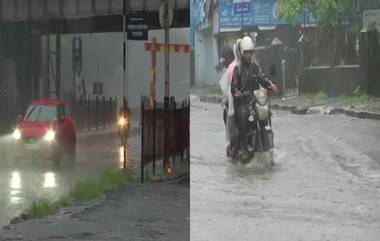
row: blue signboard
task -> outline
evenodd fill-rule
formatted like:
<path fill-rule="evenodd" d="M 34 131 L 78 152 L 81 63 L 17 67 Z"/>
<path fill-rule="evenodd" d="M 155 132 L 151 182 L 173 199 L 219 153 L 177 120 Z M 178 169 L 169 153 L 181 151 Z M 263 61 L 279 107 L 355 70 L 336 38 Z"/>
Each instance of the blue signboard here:
<path fill-rule="evenodd" d="M 245 1 L 247 2 L 242 2 L 234 3 L 234 13 L 237 14 L 249 13 L 250 11 L 250 1 Z"/>
<path fill-rule="evenodd" d="M 220 28 L 231 28 L 245 26 L 270 26 L 284 24 L 288 24 L 287 20 L 282 20 L 278 18 L 278 13 L 282 5 L 276 0 L 250 0 L 249 11 L 243 12 L 236 14 L 235 8 L 233 0 L 219 0 L 219 24 Z M 315 23 L 315 19 L 309 14 L 305 16 L 307 17 L 306 24 Z M 303 16 L 300 16 L 299 21 L 301 23 L 303 23 Z"/>
<path fill-rule="evenodd" d="M 127 23 L 127 34 L 128 40 L 148 40 L 148 29 L 149 29 L 145 12 L 132 12 L 128 14 Z"/>

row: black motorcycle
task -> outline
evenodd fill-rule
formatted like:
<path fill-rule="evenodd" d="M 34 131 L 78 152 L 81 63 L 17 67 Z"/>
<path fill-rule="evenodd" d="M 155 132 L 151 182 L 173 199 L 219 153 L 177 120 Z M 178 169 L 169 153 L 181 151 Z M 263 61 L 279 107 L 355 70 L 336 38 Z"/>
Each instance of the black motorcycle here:
<path fill-rule="evenodd" d="M 247 150 L 249 155 L 249 159 L 253 158 L 256 152 L 269 152 L 271 165 L 274 165 L 273 157 L 274 139 L 271 122 L 271 117 L 270 102 L 267 90 L 263 88 L 257 89 L 253 94 L 248 92 L 243 93 L 244 98 L 248 98 L 248 103 L 245 108 L 248 108 L 248 114 L 247 123 L 248 131 L 245 135 L 246 141 L 245 140 L 246 145 L 245 149 Z"/>

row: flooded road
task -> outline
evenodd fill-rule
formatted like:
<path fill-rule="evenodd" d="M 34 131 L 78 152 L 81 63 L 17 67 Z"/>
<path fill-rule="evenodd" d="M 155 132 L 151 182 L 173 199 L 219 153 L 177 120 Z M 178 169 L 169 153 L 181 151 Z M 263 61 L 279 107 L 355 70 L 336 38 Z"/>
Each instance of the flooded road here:
<path fill-rule="evenodd" d="M 80 180 L 98 177 L 105 169 L 118 169 L 123 167 L 123 148 L 118 146 L 120 142 L 116 134 L 112 132 L 104 135 L 89 136 L 78 138 L 76 159 L 74 163 L 70 163 L 64 160 L 59 165 L 55 165 L 52 161 L 46 160 L 41 160 L 37 158 L 31 159 L 24 159 L 14 162 L 10 150 L 11 136 L 4 136 L 0 137 L 0 228 L 9 223 L 10 219 L 19 214 L 30 205 L 31 202 L 37 198 L 45 198 L 55 200 L 67 193 L 74 184 Z M 132 167 L 137 163 L 140 146 L 139 144 L 140 140 L 138 136 L 133 136 L 128 140 L 127 155 L 127 166 Z"/>
<path fill-rule="evenodd" d="M 284 241 L 305 240 L 358 240 L 375 241 L 380 238 L 380 121 L 365 120 L 343 116 L 311 115 L 293 115 L 288 112 L 276 111 L 273 120 L 276 147 L 274 156 L 276 164 L 273 170 L 268 170 L 258 155 L 253 162 L 246 164 L 234 164 L 226 161 L 225 154 L 224 127 L 220 105 L 202 103 L 193 99 L 191 114 L 191 240 L 201 241 L 212 240 L 280 240 Z"/>

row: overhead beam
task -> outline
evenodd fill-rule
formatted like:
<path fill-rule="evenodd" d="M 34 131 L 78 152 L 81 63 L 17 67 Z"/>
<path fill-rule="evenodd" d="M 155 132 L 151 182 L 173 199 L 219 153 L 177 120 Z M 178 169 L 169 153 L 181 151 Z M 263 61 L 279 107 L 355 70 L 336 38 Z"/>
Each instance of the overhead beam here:
<path fill-rule="evenodd" d="M 89 17 L 92 15 L 92 17 L 103 16 L 109 14 L 117 15 L 118 14 L 122 14 L 122 5 L 120 5 L 121 0 L 90 0 L 86 1 L 80 0 L 0 0 L 0 21 L 4 22 L 5 21 L 9 22 L 18 21 L 27 21 L 28 19 L 39 20 L 46 18 L 45 17 L 59 19 L 63 18 L 68 19 L 73 19 Z M 141 11 L 139 10 L 155 11 L 159 12 L 160 0 L 127 0 L 127 11 Z M 174 9 L 189 11 L 188 0 L 176 0 L 175 2 Z"/>
<path fill-rule="evenodd" d="M 74 19 L 52 19 L 48 18 L 39 20 L 30 20 L 30 24 L 34 31 L 39 31 L 44 34 L 71 33 L 90 33 L 113 32 L 122 32 L 122 14 L 116 15 L 107 15 Z M 186 10 L 175 10 L 173 16 L 173 23 L 172 28 L 183 28 L 189 26 L 189 12 Z M 158 12 L 147 12 L 147 18 L 149 29 L 161 29 L 161 26 L 159 24 L 159 17 Z M 7 25 L 16 27 L 26 22 L 21 21 L 19 22 L 13 22 L 1 23 Z"/>

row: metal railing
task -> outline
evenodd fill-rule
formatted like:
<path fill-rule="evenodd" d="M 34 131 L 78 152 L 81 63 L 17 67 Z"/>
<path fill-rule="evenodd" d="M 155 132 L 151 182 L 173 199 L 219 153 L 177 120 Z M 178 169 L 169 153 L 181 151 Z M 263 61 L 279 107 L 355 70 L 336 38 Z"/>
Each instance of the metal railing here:
<path fill-rule="evenodd" d="M 141 157 L 141 182 L 144 182 L 144 167 L 152 163 L 153 175 L 156 173 L 156 161 L 161 160 L 163 161 L 163 170 L 165 171 L 170 163 L 175 167 L 177 161 L 190 160 L 190 101 L 184 101 L 178 106 L 173 97 L 169 98 L 165 98 L 163 103 L 158 103 L 154 102 L 152 106 L 148 106 L 148 102 L 142 98 L 141 103 Z"/>
<path fill-rule="evenodd" d="M 91 99 L 89 97 L 85 99 L 81 97 L 79 100 L 73 101 L 70 103 L 71 115 L 75 121 L 78 130 L 83 131 L 95 129 L 98 130 L 112 127 L 117 121 L 117 99 L 110 97 L 107 100 L 104 96 L 101 98 L 97 97 Z"/>

